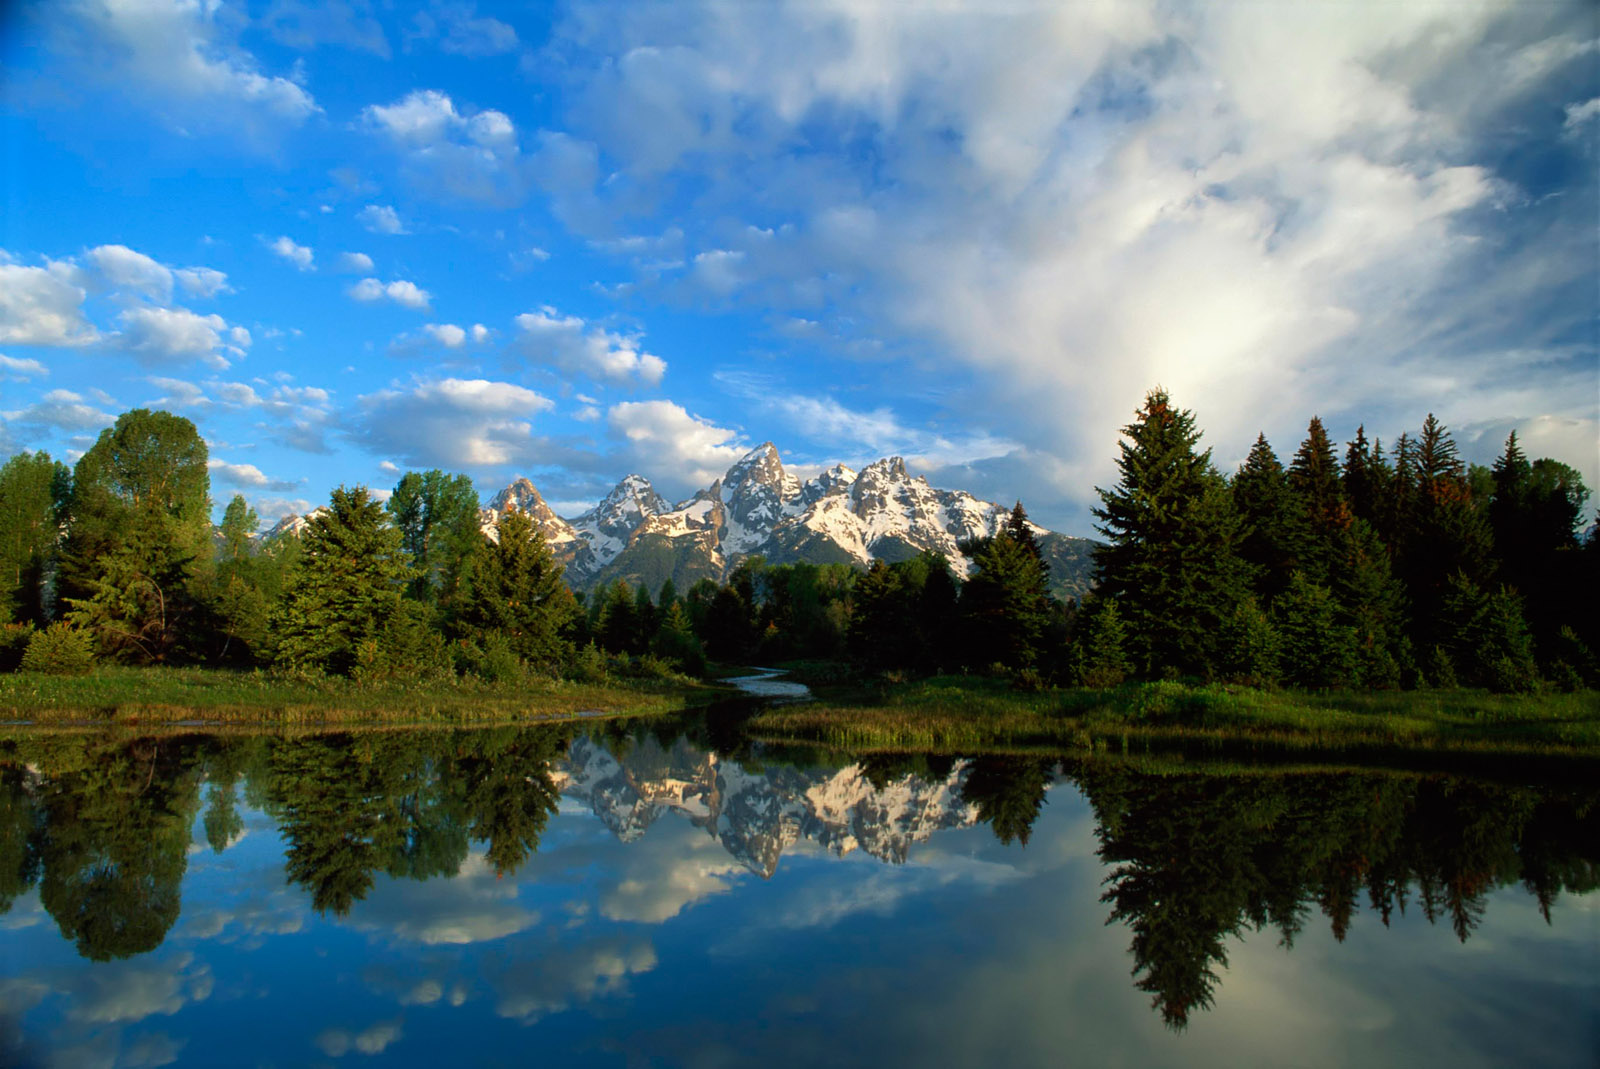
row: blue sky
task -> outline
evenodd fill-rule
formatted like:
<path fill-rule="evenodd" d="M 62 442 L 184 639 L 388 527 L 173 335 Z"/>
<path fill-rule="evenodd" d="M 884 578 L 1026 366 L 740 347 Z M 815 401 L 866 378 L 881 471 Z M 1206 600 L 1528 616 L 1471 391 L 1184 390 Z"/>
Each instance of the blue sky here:
<path fill-rule="evenodd" d="M 340 482 L 390 487 L 407 467 L 467 471 L 485 495 L 526 473 L 560 512 L 574 515 L 630 470 L 681 498 L 766 439 L 801 469 L 899 454 L 935 483 L 1025 504 L 1047 526 L 1090 535 L 1094 485 L 1111 485 L 1117 431 L 1156 382 L 1196 412 L 1219 464 L 1232 468 L 1261 430 L 1287 458 L 1316 412 L 1343 441 L 1361 424 L 1387 442 L 1437 412 L 1473 459 L 1488 461 L 1515 427 L 1531 453 L 1567 460 L 1600 487 L 1600 10 L 1589 4 L 788 4 L 408 5 L 354 1 L 83 0 L 6 6 L 0 18 L 0 446 L 74 459 L 121 410 L 158 405 L 194 418 L 211 447 L 215 500 L 243 491 L 266 519 L 320 502 Z"/>

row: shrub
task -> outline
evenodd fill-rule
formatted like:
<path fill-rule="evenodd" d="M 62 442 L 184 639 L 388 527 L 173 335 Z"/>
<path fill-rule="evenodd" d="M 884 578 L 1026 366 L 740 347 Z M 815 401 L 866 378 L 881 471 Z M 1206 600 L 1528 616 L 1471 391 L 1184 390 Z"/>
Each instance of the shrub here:
<path fill-rule="evenodd" d="M 606 657 L 592 641 L 577 651 L 567 671 L 567 677 L 577 682 L 594 683 L 603 682 L 607 677 Z"/>
<path fill-rule="evenodd" d="M 0 627 L 0 671 L 9 672 L 18 670 L 27 647 L 37 630 L 30 624 L 7 624 Z"/>
<path fill-rule="evenodd" d="M 89 671 L 94 661 L 94 645 L 88 633 L 74 628 L 62 621 L 32 635 L 21 659 L 21 670 L 53 674 L 81 674 Z"/>
<path fill-rule="evenodd" d="M 490 683 L 514 682 L 526 678 L 527 667 L 503 634 L 496 631 L 489 631 L 474 641 L 464 640 L 457 646 L 457 665 L 460 671 L 474 675 Z"/>

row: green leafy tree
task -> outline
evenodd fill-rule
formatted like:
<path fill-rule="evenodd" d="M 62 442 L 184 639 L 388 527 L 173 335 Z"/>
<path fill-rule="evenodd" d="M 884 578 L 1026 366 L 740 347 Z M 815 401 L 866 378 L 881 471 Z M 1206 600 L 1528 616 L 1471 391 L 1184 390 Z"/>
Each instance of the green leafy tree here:
<path fill-rule="evenodd" d="M 1219 658 L 1220 628 L 1247 592 L 1245 567 L 1237 554 L 1238 520 L 1226 485 L 1211 463 L 1210 450 L 1196 451 L 1200 433 L 1191 412 L 1174 408 L 1165 390 L 1151 390 L 1133 423 L 1124 428 L 1118 464 L 1121 481 L 1110 490 L 1098 490 L 1104 506 L 1094 510 L 1107 543 L 1095 550 L 1102 597 L 1115 598 L 1131 637 L 1130 652 L 1139 673 L 1207 674 Z"/>
<path fill-rule="evenodd" d="M 71 522 L 60 573 L 71 620 L 94 633 L 102 651 L 109 656 L 146 662 L 168 660 L 187 642 L 192 649 L 205 641 L 204 595 L 212 569 L 208 460 L 206 446 L 191 421 L 165 412 L 139 409 L 123 414 L 80 459 L 74 472 L 70 505 Z"/>
<path fill-rule="evenodd" d="M 0 623 L 19 621 L 41 626 L 49 621 L 53 604 L 53 586 L 70 488 L 70 470 L 42 451 L 35 453 L 23 452 L 11 458 L 0 470 Z"/>
<path fill-rule="evenodd" d="M 581 609 L 562 580 L 563 570 L 530 517 L 519 511 L 510 511 L 501 519 L 496 541 L 479 535 L 480 543 L 470 562 L 471 581 L 464 598 L 459 620 L 464 634 L 494 634 L 501 635 L 515 654 L 524 661 L 552 674 L 572 657 L 573 649 L 567 633 Z"/>
<path fill-rule="evenodd" d="M 401 545 L 398 531 L 386 522 L 383 507 L 371 499 L 366 487 L 339 488 L 332 492 L 330 506 L 312 517 L 301 538 L 302 552 L 274 621 L 278 639 L 277 660 L 297 668 L 315 668 L 338 674 L 350 674 L 357 665 L 359 646 L 378 641 L 401 611 L 404 588 L 415 576 Z"/>

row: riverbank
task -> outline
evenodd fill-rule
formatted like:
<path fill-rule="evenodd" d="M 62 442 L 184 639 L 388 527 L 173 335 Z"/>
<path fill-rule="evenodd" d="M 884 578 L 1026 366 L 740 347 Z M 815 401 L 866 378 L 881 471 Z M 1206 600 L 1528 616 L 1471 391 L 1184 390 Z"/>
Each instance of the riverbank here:
<path fill-rule="evenodd" d="M 1122 685 L 1114 688 L 1017 691 L 1003 681 L 973 677 L 937 677 L 910 683 L 886 684 L 872 692 L 823 691 L 821 703 L 764 711 L 749 723 L 751 734 L 772 742 L 812 742 L 843 749 L 954 751 L 1011 746 L 1045 746 L 1101 751 L 1171 746 L 1302 751 L 1414 751 L 1600 758 L 1600 693 L 1499 695 L 1467 690 L 1313 693 L 1165 682 Z"/>
<path fill-rule="evenodd" d="M 683 677 L 656 679 L 609 678 L 602 682 L 577 682 L 537 677 L 494 683 L 479 680 L 358 682 L 340 677 L 312 677 L 215 669 L 102 667 L 80 677 L 24 673 L 0 674 L 0 720 L 38 725 L 84 722 L 126 724 L 246 724 L 261 725 L 522 722 L 576 718 L 597 714 L 636 715 L 671 712 L 725 695 L 727 690 Z"/>

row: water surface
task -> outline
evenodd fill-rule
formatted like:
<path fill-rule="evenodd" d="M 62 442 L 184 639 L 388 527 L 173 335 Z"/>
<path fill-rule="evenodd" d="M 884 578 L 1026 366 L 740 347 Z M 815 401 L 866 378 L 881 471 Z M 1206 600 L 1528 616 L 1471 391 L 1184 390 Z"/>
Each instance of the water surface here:
<path fill-rule="evenodd" d="M 257 737 L 40 735 L 0 746 L 0 1062 L 47 1065 L 522 1063 L 573 1060 L 602 1065 L 1217 1064 L 1592 1065 L 1600 1045 L 1600 808 L 1593 783 L 1506 783 L 1439 775 L 1231 769 L 1227 776 L 1057 756 L 875 757 L 763 750 L 715 715 L 621 725 Z"/>

